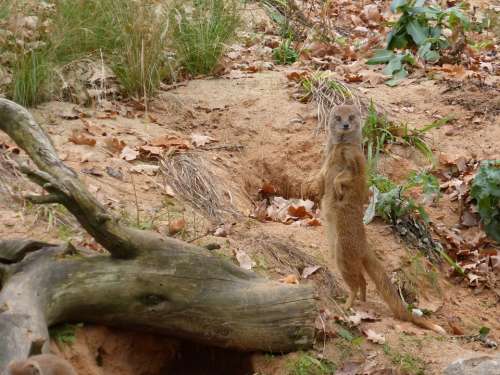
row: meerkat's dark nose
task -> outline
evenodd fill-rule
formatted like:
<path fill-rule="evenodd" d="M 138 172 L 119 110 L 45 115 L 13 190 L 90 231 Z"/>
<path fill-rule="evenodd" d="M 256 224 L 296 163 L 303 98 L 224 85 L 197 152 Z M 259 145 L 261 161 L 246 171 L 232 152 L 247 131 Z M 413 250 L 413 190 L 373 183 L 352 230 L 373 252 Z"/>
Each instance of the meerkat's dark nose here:
<path fill-rule="evenodd" d="M 349 124 L 348 123 L 344 123 L 343 126 L 343 128 L 344 130 L 348 130 L 349 128 Z"/>

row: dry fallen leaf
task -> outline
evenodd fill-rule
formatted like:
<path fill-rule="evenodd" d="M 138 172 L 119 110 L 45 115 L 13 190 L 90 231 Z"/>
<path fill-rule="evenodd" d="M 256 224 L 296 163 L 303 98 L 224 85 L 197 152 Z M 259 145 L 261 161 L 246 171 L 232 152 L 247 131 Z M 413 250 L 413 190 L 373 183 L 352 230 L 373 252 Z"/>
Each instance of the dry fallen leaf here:
<path fill-rule="evenodd" d="M 356 74 L 347 74 L 345 75 L 344 76 L 344 80 L 349 83 L 363 82 L 363 76 Z"/>
<path fill-rule="evenodd" d="M 251 217 L 255 218 L 261 222 L 265 222 L 267 217 L 267 201 L 268 200 L 264 199 L 256 203 L 256 206 Z"/>
<path fill-rule="evenodd" d="M 126 145 L 127 144 L 123 141 L 115 137 L 107 137 L 105 140 L 105 145 L 108 149 L 114 153 L 120 153 Z"/>
<path fill-rule="evenodd" d="M 121 170 L 108 166 L 106 166 L 106 171 L 108 175 L 114 178 L 121 180 L 123 179 L 123 175 L 121 171 Z"/>
<path fill-rule="evenodd" d="M 348 320 L 348 322 L 355 326 L 359 325 L 362 321 L 372 322 L 381 320 L 378 318 L 373 314 L 365 311 L 356 311 L 354 315 L 350 315 L 347 320 Z"/>
<path fill-rule="evenodd" d="M 455 77 L 460 80 L 462 80 L 466 77 L 467 73 L 463 65 L 459 65 L 443 64 L 442 67 L 438 68 L 439 67 L 434 68 L 437 70 L 440 70 L 446 73 Z"/>
<path fill-rule="evenodd" d="M 279 279 L 280 282 L 288 284 L 299 284 L 299 280 L 297 276 L 293 274 L 291 274 Z"/>
<path fill-rule="evenodd" d="M 100 153 L 91 151 L 89 152 L 87 152 L 81 155 L 80 160 L 81 163 L 94 162 L 101 162 L 104 160 L 104 156 Z"/>
<path fill-rule="evenodd" d="M 307 71 L 303 70 L 293 70 L 286 73 L 286 75 L 287 79 L 292 81 L 299 82 L 303 79 L 309 74 Z"/>
<path fill-rule="evenodd" d="M 119 157 L 127 161 L 131 161 L 137 159 L 139 152 L 127 146 L 125 146 L 122 150 Z"/>
<path fill-rule="evenodd" d="M 224 237 L 228 236 L 231 232 L 232 226 L 232 224 L 228 223 L 230 224 L 224 224 L 217 228 L 214 233 L 214 236 L 220 237 Z"/>
<path fill-rule="evenodd" d="M 302 220 L 301 223 L 303 223 L 304 226 L 321 226 L 321 223 L 319 219 L 315 218 L 311 218 L 311 219 Z"/>
<path fill-rule="evenodd" d="M 165 187 L 165 193 L 166 195 L 171 197 L 175 197 L 176 195 L 173 189 L 169 184 L 165 184 L 164 189 Z"/>
<path fill-rule="evenodd" d="M 162 155 L 164 152 L 164 148 L 157 146 L 153 146 L 143 145 L 139 147 L 139 150 L 143 155 L 153 159 L 158 157 Z"/>
<path fill-rule="evenodd" d="M 378 344 L 384 344 L 385 342 L 385 338 L 383 335 L 379 334 L 374 331 L 370 329 L 366 329 L 368 330 L 363 330 L 363 332 L 369 341 L 371 341 Z"/>
<path fill-rule="evenodd" d="M 80 145 L 96 146 L 96 140 L 80 131 L 74 130 L 73 130 L 72 134 L 69 138 L 69 142 L 70 141 L 75 144 Z"/>
<path fill-rule="evenodd" d="M 293 224 L 301 226 L 315 226 L 320 225 L 318 220 L 312 220 L 308 222 L 300 219 L 313 219 L 315 214 L 312 210 L 314 206 L 314 202 L 310 200 L 294 199 L 288 200 L 282 197 L 274 196 L 270 204 L 266 209 L 266 218 L 273 221 L 281 222 L 287 224 Z M 266 194 L 266 192 L 271 192 L 275 191 L 274 187 L 266 183 L 260 191 L 262 196 L 273 195 L 271 194 Z M 260 216 L 264 216 L 262 212 Z M 262 210 L 262 207 L 258 207 Z"/>
<path fill-rule="evenodd" d="M 288 207 L 288 214 L 293 217 L 295 218 L 299 218 L 310 217 L 310 214 L 309 214 L 304 206 L 296 206 L 292 205 Z"/>
<path fill-rule="evenodd" d="M 308 266 L 303 269 L 301 277 L 305 279 L 306 279 L 311 275 L 313 274 L 321 268 L 321 266 L 314 265 L 316 266 Z"/>
<path fill-rule="evenodd" d="M 188 149 L 190 148 L 189 145 L 188 141 L 185 140 L 173 135 L 162 135 L 151 140 L 150 143 L 153 146 L 161 147 L 165 148 Z"/>
<path fill-rule="evenodd" d="M 455 335 L 464 335 L 465 333 L 462 327 L 460 326 L 459 319 L 455 317 L 448 319 L 448 323 L 451 329 L 452 329 L 452 333 Z"/>
<path fill-rule="evenodd" d="M 248 269 L 246 270 L 251 270 L 254 265 L 255 267 L 255 264 L 246 252 L 242 250 L 236 250 L 235 252 L 236 258 L 241 268 Z"/>
<path fill-rule="evenodd" d="M 376 4 L 370 4 L 363 7 L 362 15 L 370 25 L 374 25 L 378 24 L 381 20 L 381 15 Z"/>
<path fill-rule="evenodd" d="M 93 122 L 82 117 L 80 119 L 83 124 L 84 130 L 91 135 L 95 135 L 93 136 L 100 135 L 104 136 L 106 135 L 106 131 L 105 130 L 102 126 L 94 124 Z"/>
<path fill-rule="evenodd" d="M 169 229 L 168 227 L 169 233 L 169 235 L 174 235 L 178 233 L 184 229 L 186 225 L 186 222 L 184 218 L 180 218 L 174 220 L 169 223 Z"/>
<path fill-rule="evenodd" d="M 208 136 L 199 134 L 197 133 L 193 133 L 191 136 L 191 140 L 192 144 L 196 147 L 201 147 L 207 144 L 208 143 L 216 141 L 212 138 Z"/>
<path fill-rule="evenodd" d="M 160 168 L 158 165 L 144 164 L 138 164 L 140 165 L 135 165 L 130 168 L 131 173 L 132 172 L 139 173 L 143 173 L 147 175 L 152 176 L 156 175 Z"/>
<path fill-rule="evenodd" d="M 277 191 L 276 189 L 271 183 L 265 182 L 262 187 L 258 192 L 263 195 L 266 196 L 273 195 L 277 193 Z"/>

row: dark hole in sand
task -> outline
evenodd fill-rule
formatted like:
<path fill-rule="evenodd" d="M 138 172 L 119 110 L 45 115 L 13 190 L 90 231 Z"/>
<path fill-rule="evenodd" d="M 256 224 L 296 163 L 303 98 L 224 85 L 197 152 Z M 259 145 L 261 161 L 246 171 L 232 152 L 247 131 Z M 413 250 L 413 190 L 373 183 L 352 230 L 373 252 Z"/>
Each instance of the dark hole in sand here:
<path fill-rule="evenodd" d="M 211 347 L 184 341 L 179 346 L 174 357 L 163 370 L 162 374 L 167 375 L 251 375 L 254 373 L 251 361 L 251 353 L 240 352 L 233 350 Z"/>

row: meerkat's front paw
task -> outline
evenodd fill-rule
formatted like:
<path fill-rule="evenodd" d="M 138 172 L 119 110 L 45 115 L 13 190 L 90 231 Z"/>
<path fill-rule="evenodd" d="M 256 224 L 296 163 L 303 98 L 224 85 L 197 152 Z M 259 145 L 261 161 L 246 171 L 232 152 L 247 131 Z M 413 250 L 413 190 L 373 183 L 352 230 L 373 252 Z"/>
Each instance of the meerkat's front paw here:
<path fill-rule="evenodd" d="M 334 182 L 334 196 L 336 200 L 342 200 L 343 198 L 343 187 L 341 183 L 339 182 Z"/>

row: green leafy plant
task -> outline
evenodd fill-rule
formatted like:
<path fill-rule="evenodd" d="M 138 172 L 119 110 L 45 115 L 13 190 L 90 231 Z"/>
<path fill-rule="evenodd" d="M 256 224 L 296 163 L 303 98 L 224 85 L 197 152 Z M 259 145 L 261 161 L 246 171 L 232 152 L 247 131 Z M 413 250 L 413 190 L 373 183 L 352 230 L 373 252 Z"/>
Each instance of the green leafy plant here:
<path fill-rule="evenodd" d="M 57 81 L 54 73 L 76 60 L 90 57 L 104 60 L 113 70 L 126 95 L 149 96 L 155 92 L 162 80 L 169 77 L 171 70 L 165 51 L 167 40 L 168 13 L 155 2 L 150 0 L 129 1 L 125 0 L 90 0 L 84 1 L 56 0 L 50 14 L 40 13 L 40 20 L 50 20 L 48 28 L 39 29 L 39 36 L 35 43 L 27 43 L 35 46 L 30 49 L 15 51 L 16 59 L 12 62 L 13 80 L 10 89 L 9 96 L 16 101 L 27 106 L 35 105 L 47 99 L 55 90 Z"/>
<path fill-rule="evenodd" d="M 400 81 L 406 78 L 409 74 L 406 67 L 411 65 L 415 65 L 415 56 L 410 52 L 400 53 L 396 53 L 390 50 L 382 49 L 374 50 L 374 56 L 365 62 L 370 65 L 383 64 L 387 64 L 383 70 L 383 74 L 390 77 L 385 83 L 389 86 L 395 86 L 400 83 Z"/>
<path fill-rule="evenodd" d="M 29 107 L 36 105 L 47 99 L 50 92 L 50 88 L 52 69 L 51 64 L 45 51 L 31 50 L 33 51 L 19 52 L 13 67 L 13 76 L 9 94 L 12 99 L 21 105 Z"/>
<path fill-rule="evenodd" d="M 295 50 L 292 45 L 292 41 L 289 39 L 285 39 L 287 40 L 282 41 L 280 45 L 273 50 L 273 57 L 277 64 L 288 65 L 294 63 L 298 58 L 298 54 Z"/>
<path fill-rule="evenodd" d="M 415 200 L 404 195 L 406 189 L 405 186 L 398 185 L 387 192 L 381 192 L 378 197 L 378 200 L 376 204 L 376 214 L 392 224 L 397 224 L 397 220 L 413 212 L 418 212 L 424 221 L 428 222 L 428 216 L 423 207 L 415 202 Z"/>
<path fill-rule="evenodd" d="M 334 374 L 336 369 L 335 364 L 329 361 L 325 360 L 320 360 L 306 353 L 301 353 L 299 357 L 296 360 L 289 364 L 289 370 L 291 375 L 325 375 Z"/>
<path fill-rule="evenodd" d="M 495 241 L 500 242 L 500 160 L 493 161 L 483 161 L 478 172 L 474 178 L 470 192 L 472 197 L 476 200 L 479 213 L 486 233 Z"/>
<path fill-rule="evenodd" d="M 440 188 L 439 181 L 437 177 L 427 172 L 422 172 L 418 173 L 413 170 L 408 177 L 408 181 L 407 186 L 409 188 L 413 187 L 418 186 L 422 187 L 422 191 L 426 199 L 430 201 L 434 200 L 440 197 Z"/>
<path fill-rule="evenodd" d="M 426 140 L 426 133 L 435 128 L 438 128 L 450 121 L 450 118 L 446 117 L 436 121 L 421 128 L 415 129 L 410 128 L 407 123 L 396 124 L 390 121 L 384 116 L 379 114 L 376 109 L 373 102 L 371 102 L 368 111 L 363 128 L 363 146 L 367 156 L 368 169 L 369 173 L 375 172 L 379 156 L 383 153 L 387 144 L 400 144 L 415 148 L 433 165 L 435 164 L 435 158 L 429 144 Z"/>
<path fill-rule="evenodd" d="M 356 336 L 348 330 L 342 327 L 339 327 L 338 332 L 339 336 L 346 340 L 351 344 L 356 346 L 360 346 L 364 341 L 364 337 L 362 336 Z"/>
<path fill-rule="evenodd" d="M 457 262 L 450 258 L 439 243 L 434 241 L 430 235 L 427 228 L 429 222 L 429 218 L 423 205 L 422 205 L 406 194 L 407 190 L 416 186 L 421 186 L 424 194 L 433 199 L 439 196 L 439 185 L 437 179 L 433 176 L 425 172 L 417 173 L 412 171 L 407 180 L 401 184 L 397 184 L 385 176 L 375 173 L 369 175 L 369 184 L 373 191 L 374 196 L 366 210 L 364 218 L 365 225 L 372 220 L 374 216 L 378 216 L 392 225 L 396 227 L 401 226 L 399 233 L 406 235 L 410 228 L 414 228 L 418 230 L 419 240 L 425 241 L 425 246 L 417 245 L 431 261 L 437 261 L 443 259 L 458 273 L 464 276 L 466 272 Z"/>
<path fill-rule="evenodd" d="M 218 63 L 228 42 L 236 36 L 236 31 L 240 23 L 239 4 L 237 0 L 195 0 L 188 2 L 192 7 L 192 11 L 188 13 L 185 2 L 179 0 L 171 13 L 172 37 L 172 45 L 182 65 L 192 74 L 208 74 L 212 72 Z"/>
<path fill-rule="evenodd" d="M 363 128 L 363 146 L 367 155 L 367 161 L 369 173 L 376 170 L 376 166 L 379 156 L 384 150 L 386 144 L 395 142 L 396 138 L 391 130 L 392 125 L 385 116 L 379 115 L 372 100 L 370 104 Z"/>
<path fill-rule="evenodd" d="M 438 61 L 440 57 L 439 50 L 449 47 L 449 42 L 442 32 L 443 28 L 447 27 L 453 29 L 460 28 L 467 29 L 471 26 L 468 18 L 459 7 L 453 7 L 443 10 L 434 6 L 424 6 L 426 0 L 393 0 L 391 7 L 392 13 L 401 13 L 399 19 L 393 24 L 393 28 L 388 35 L 386 49 L 391 50 L 397 49 L 414 48 L 418 49 L 418 54 L 423 60 L 433 62 Z"/>
<path fill-rule="evenodd" d="M 7 18 L 10 14 L 11 7 L 12 5 L 10 0 L 3 0 L 1 4 L 0 5 L 0 21 L 1 21 Z"/>
<path fill-rule="evenodd" d="M 83 327 L 83 323 L 76 324 L 63 324 L 55 326 L 50 328 L 50 334 L 51 338 L 62 344 L 68 344 L 70 345 L 74 343 L 76 339 L 76 329 Z"/>
<path fill-rule="evenodd" d="M 378 174 L 374 174 L 369 177 L 369 185 L 375 187 L 377 196 L 375 207 L 375 211 L 376 215 L 395 225 L 401 218 L 410 214 L 418 214 L 425 222 L 429 221 L 425 208 L 411 197 L 407 196 L 406 192 L 411 188 L 418 186 L 422 187 L 424 193 L 434 198 L 439 192 L 439 185 L 436 177 L 424 172 L 422 173 L 417 173 L 413 171 L 410 174 L 408 179 L 402 184 L 397 184 L 385 176 Z"/>
<path fill-rule="evenodd" d="M 373 57 L 366 62 L 370 64 L 388 64 L 383 73 L 391 77 L 386 83 L 390 86 L 395 86 L 408 75 L 405 65 L 415 65 L 415 58 L 413 52 L 424 61 L 434 63 L 440 59 L 440 50 L 450 47 L 450 41 L 443 33 L 444 28 L 454 29 L 454 34 L 470 28 L 470 21 L 463 11 L 457 6 L 443 10 L 434 6 L 424 6 L 426 0 L 393 0 L 391 7 L 392 12 L 401 14 L 398 20 L 390 24 L 392 28 L 387 37 L 385 49 L 376 50 Z M 396 50 L 403 50 L 407 52 L 392 52 Z"/>

